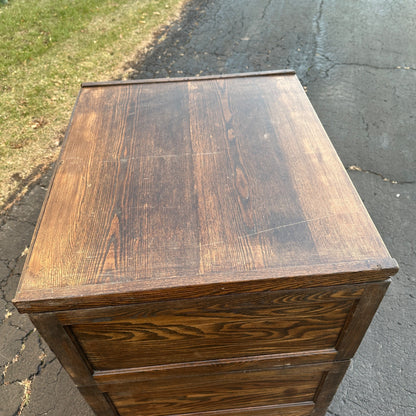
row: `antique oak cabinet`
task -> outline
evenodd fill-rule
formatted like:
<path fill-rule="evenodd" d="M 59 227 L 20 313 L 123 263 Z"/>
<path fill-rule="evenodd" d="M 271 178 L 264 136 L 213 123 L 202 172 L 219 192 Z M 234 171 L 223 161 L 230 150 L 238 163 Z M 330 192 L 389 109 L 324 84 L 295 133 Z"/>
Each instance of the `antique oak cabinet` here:
<path fill-rule="evenodd" d="M 293 71 L 279 71 L 210 77 L 83 84 L 67 132 L 66 138 L 38 223 L 14 302 L 20 311 L 27 313 L 97 415 L 144 416 L 186 415 L 219 416 L 323 416 L 389 284 L 389 277 L 397 271 L 397 263 L 391 258 Z"/>

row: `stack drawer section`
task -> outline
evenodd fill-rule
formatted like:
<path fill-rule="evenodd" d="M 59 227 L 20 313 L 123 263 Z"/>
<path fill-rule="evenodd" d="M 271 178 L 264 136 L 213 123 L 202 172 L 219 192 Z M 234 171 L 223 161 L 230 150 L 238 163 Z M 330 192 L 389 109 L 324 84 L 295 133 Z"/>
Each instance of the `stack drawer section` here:
<path fill-rule="evenodd" d="M 317 351 L 333 353 L 345 326 L 363 290 L 359 287 L 346 287 L 333 290 L 300 290 L 228 295 L 204 298 L 179 300 L 82 311 L 71 314 L 69 323 L 62 314 L 60 318 L 83 353 L 94 371 L 101 371 L 201 361 L 282 354 L 313 354 Z"/>
<path fill-rule="evenodd" d="M 257 370 L 245 371 L 230 371 L 226 364 L 220 370 L 210 363 L 204 366 L 182 368 L 179 375 L 176 369 L 168 370 L 159 369 L 152 372 L 133 372 L 122 374 L 103 374 L 97 375 L 100 390 L 109 397 L 121 416 L 131 416 L 139 414 L 143 416 L 158 416 L 192 414 L 204 415 L 205 412 L 216 412 L 223 414 L 310 415 L 321 387 L 329 373 L 337 373 L 336 386 L 347 368 L 348 362 L 266 368 L 273 363 L 262 362 Z M 255 403 L 257 407 L 249 409 Z"/>
<path fill-rule="evenodd" d="M 169 416 L 260 415 L 323 416 L 335 391 L 387 287 L 389 282 L 377 282 L 373 284 L 246 293 L 164 301 L 120 306 L 62 311 L 31 316 L 44 333 L 55 333 L 62 341 L 56 345 L 56 352 L 84 395 L 91 394 L 90 404 L 102 414 Z M 58 339 L 50 336 L 51 344 Z"/>

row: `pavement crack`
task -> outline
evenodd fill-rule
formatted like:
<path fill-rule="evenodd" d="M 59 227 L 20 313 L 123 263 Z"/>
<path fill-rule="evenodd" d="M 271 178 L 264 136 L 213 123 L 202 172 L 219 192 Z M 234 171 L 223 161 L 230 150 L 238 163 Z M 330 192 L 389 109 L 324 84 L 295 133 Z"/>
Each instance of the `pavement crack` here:
<path fill-rule="evenodd" d="M 4 381 L 9 367 L 18 361 L 22 355 L 23 351 L 25 350 L 26 344 L 25 344 L 28 339 L 36 330 L 34 327 L 33 329 L 24 335 L 21 340 L 21 348 L 13 358 L 13 359 L 9 361 L 3 366 L 4 368 L 1 375 L 0 376 L 0 380 L 5 384 L 12 384 L 18 381 L 16 380 L 5 383 Z M 23 331 L 22 328 L 19 327 L 15 325 L 9 324 L 11 326 Z"/>
<path fill-rule="evenodd" d="M 19 218 L 12 215 L 7 215 L 7 220 L 19 222 L 25 224 L 27 224 L 33 227 L 35 227 L 37 223 L 26 220 L 23 220 Z"/>
<path fill-rule="evenodd" d="M 315 28 L 314 33 L 315 31 L 314 43 L 312 53 L 312 59 L 314 59 L 317 53 L 318 49 L 319 38 L 321 35 L 321 21 L 323 13 L 324 1 L 325 0 L 321 0 L 318 7 L 318 11 L 313 20 L 314 28 Z"/>
<path fill-rule="evenodd" d="M 399 70 L 408 71 L 406 70 L 416 71 L 416 68 L 408 66 L 379 66 L 367 63 L 353 62 L 335 62 L 325 71 L 327 75 L 334 67 L 341 66 L 354 66 L 368 68 L 377 70 L 381 70 L 394 71 Z M 319 55 L 324 57 L 325 58 L 330 61 L 330 59 L 323 55 Z"/>
<path fill-rule="evenodd" d="M 416 71 L 416 67 L 404 66 L 379 66 L 367 63 L 353 62 L 336 62 L 326 55 L 322 53 L 318 52 L 318 41 L 317 39 L 318 35 L 316 35 L 314 46 L 313 55 L 313 59 L 320 58 L 324 58 L 327 64 L 328 64 L 326 68 L 322 70 L 324 74 L 323 78 L 328 78 L 330 73 L 334 68 L 338 67 L 347 66 L 363 68 L 369 68 L 374 70 L 395 71 L 405 71 L 409 70 L 412 71 Z M 309 71 L 314 65 L 314 64 L 307 70 Z M 315 77 L 312 81 L 316 81 Z"/>
<path fill-rule="evenodd" d="M 267 11 L 271 5 L 272 1 L 273 0 L 268 0 L 268 1 L 264 8 L 261 18 L 262 20 L 266 20 L 265 19 L 267 12 Z"/>
<path fill-rule="evenodd" d="M 5 289 L 8 283 L 15 273 L 17 262 L 19 258 L 18 258 L 11 262 L 10 259 L 4 260 L 0 259 L 6 266 L 8 270 L 8 274 L 0 279 L 0 290 L 2 294 L 2 299 L 6 300 L 5 299 Z M 13 262 L 13 267 L 11 267 L 12 262 Z"/>
<path fill-rule="evenodd" d="M 28 405 L 31 398 L 32 388 L 32 384 L 36 376 L 40 375 L 43 369 L 56 359 L 56 356 L 50 361 L 46 361 L 47 355 L 43 346 L 39 334 L 38 339 L 39 347 L 41 351 L 39 358 L 39 363 L 35 371 L 22 380 L 15 380 L 4 382 L 7 371 L 10 366 L 15 363 L 19 360 L 22 354 L 25 349 L 25 343 L 29 336 L 36 332 L 36 329 L 33 329 L 25 335 L 22 340 L 22 345 L 20 350 L 13 359 L 13 360 L 6 364 L 0 378 L 2 384 L 9 385 L 14 384 L 18 384 L 24 387 L 23 395 L 22 395 L 20 404 L 18 409 L 13 416 L 20 416 L 27 405 Z"/>
<path fill-rule="evenodd" d="M 9 322 L 8 324 L 9 326 L 23 332 L 26 331 L 18 325 L 12 324 L 14 323 Z M 11 314 L 9 311 L 7 312 L 6 313 L 5 318 L 3 322 L 5 322 L 9 317 Z M 27 339 L 27 336 L 25 336 L 22 340 L 22 342 Z M 30 335 L 30 334 L 31 333 L 27 334 Z"/>
<path fill-rule="evenodd" d="M 8 262 L 11 260 L 9 259 L 0 258 L 0 261 L 6 263 L 6 265 L 10 270 L 9 264 L 8 266 Z"/>
<path fill-rule="evenodd" d="M 19 381 L 18 384 L 22 385 L 24 388 L 24 390 L 20 405 L 18 410 L 17 411 L 13 416 L 19 416 L 22 414 L 23 410 L 28 404 L 29 403 L 32 390 L 32 381 L 34 380 L 24 379 L 26 380 Z"/>
<path fill-rule="evenodd" d="M 20 272 L 17 273 L 16 270 L 18 270 L 18 263 L 20 258 L 27 255 L 29 248 L 27 245 L 20 255 L 16 257 L 12 260 L 8 259 L 0 259 L 1 262 L 5 263 L 5 264 L 9 271 L 8 275 L 1 279 L 0 282 L 0 286 L 2 286 L 6 285 L 9 280 L 10 279 L 16 274 L 20 274 Z"/>
<path fill-rule="evenodd" d="M 347 170 L 351 171 L 355 171 L 372 174 L 382 178 L 383 181 L 388 182 L 394 184 L 412 184 L 416 183 L 416 181 L 399 181 L 385 177 L 383 174 L 370 170 L 364 169 L 356 165 L 351 165 L 346 167 Z"/>
<path fill-rule="evenodd" d="M 369 124 L 362 113 L 361 112 L 361 116 L 363 124 L 364 124 L 366 133 L 367 133 L 367 137 L 370 138 Z"/>

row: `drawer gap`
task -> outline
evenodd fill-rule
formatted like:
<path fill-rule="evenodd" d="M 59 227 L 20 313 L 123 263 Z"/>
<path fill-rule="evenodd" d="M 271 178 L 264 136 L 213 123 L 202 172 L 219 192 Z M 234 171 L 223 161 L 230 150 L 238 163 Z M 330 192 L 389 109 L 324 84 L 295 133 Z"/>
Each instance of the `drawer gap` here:
<path fill-rule="evenodd" d="M 229 373 L 233 372 L 237 373 L 243 371 L 258 371 L 266 368 L 273 369 L 285 368 L 291 365 L 304 365 L 334 361 L 337 354 L 336 349 L 326 349 L 324 350 L 318 350 L 306 353 L 303 352 L 299 353 L 279 354 L 249 357 L 241 357 L 226 359 L 199 361 L 132 368 L 126 368 L 110 370 L 98 370 L 93 373 L 94 380 L 99 383 L 114 382 L 116 378 L 122 377 L 123 382 L 127 376 L 131 381 L 135 380 L 145 380 L 149 378 L 159 377 L 159 374 L 166 374 L 167 377 L 184 377 L 184 371 L 191 371 L 205 368 L 218 373 L 223 372 Z"/>

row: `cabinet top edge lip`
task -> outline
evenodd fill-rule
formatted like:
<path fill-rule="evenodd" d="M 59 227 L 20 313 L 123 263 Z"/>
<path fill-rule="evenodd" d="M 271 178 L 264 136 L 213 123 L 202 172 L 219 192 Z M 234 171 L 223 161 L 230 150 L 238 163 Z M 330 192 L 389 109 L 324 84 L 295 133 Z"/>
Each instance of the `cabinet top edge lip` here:
<path fill-rule="evenodd" d="M 126 305 L 135 303 L 164 301 L 172 299 L 217 296 L 234 293 L 253 293 L 274 290 L 285 290 L 306 289 L 353 284 L 384 282 L 399 271 L 398 261 L 391 257 L 382 259 L 339 263 L 335 265 L 315 265 L 313 274 L 309 270 L 296 267 L 281 269 L 269 269 L 262 273 L 255 272 L 255 280 L 253 274 L 241 273 L 234 273 L 237 277 L 232 281 L 223 282 L 224 274 L 213 275 L 210 280 L 206 280 L 206 276 L 199 276 L 202 280 L 189 281 L 189 275 L 180 280 L 176 277 L 165 279 L 161 282 L 149 280 L 145 281 L 102 283 L 97 283 L 72 287 L 56 287 L 18 290 L 15 297 L 12 301 L 20 313 L 35 313 L 54 312 L 72 309 L 84 309 L 108 306 L 113 306 L 112 299 L 117 298 L 117 305 Z"/>
<path fill-rule="evenodd" d="M 80 87 L 83 88 L 117 86 L 141 84 L 173 83 L 203 81 L 239 78 L 244 78 L 266 76 L 279 76 L 296 75 L 296 71 L 292 69 L 283 69 L 279 70 L 252 72 L 232 73 L 207 75 L 201 76 L 178 77 L 168 78 L 140 79 L 107 81 L 97 82 L 83 82 Z"/>

